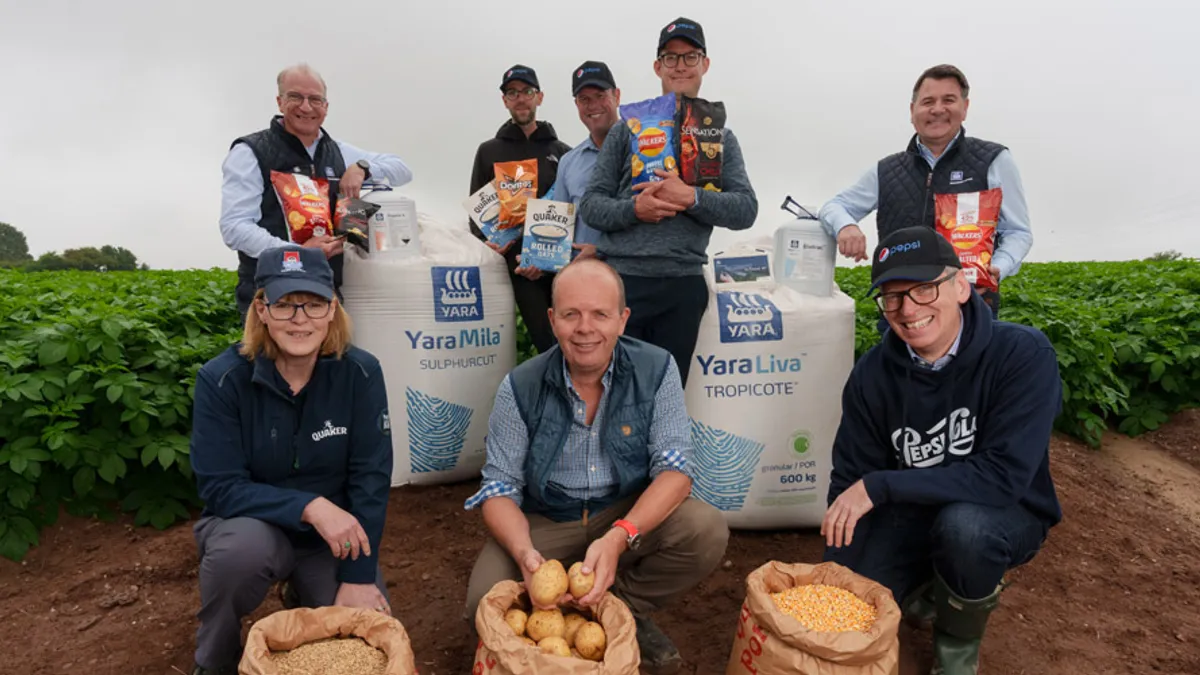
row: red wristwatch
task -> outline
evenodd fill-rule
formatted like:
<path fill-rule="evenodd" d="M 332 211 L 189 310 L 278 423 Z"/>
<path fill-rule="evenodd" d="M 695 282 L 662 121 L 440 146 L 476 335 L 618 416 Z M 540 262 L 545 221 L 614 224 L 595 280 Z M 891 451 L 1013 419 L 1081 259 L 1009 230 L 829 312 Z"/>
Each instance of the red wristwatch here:
<path fill-rule="evenodd" d="M 641 539 L 637 526 L 629 521 L 623 519 L 619 519 L 614 522 L 612 527 L 623 529 L 627 535 L 627 548 L 632 551 L 637 549 L 640 545 Z"/>

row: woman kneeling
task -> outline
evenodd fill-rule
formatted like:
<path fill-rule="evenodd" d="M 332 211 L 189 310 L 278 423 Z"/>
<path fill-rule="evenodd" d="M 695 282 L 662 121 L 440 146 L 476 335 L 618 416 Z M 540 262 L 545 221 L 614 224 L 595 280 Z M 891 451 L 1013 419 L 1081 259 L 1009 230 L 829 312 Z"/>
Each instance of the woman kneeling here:
<path fill-rule="evenodd" d="M 385 386 L 380 364 L 371 354 L 350 345 L 351 322 L 335 296 L 332 271 L 320 249 L 290 247 L 267 250 L 258 258 L 256 296 L 246 318 L 243 340 L 203 366 L 196 376 L 191 461 L 205 509 L 194 529 L 201 560 L 199 574 L 201 602 L 194 675 L 234 674 L 241 654 L 241 620 L 261 604 L 273 583 L 286 580 L 300 606 L 341 605 L 391 612 L 377 557 L 385 519 L 392 469 L 392 452 Z"/>

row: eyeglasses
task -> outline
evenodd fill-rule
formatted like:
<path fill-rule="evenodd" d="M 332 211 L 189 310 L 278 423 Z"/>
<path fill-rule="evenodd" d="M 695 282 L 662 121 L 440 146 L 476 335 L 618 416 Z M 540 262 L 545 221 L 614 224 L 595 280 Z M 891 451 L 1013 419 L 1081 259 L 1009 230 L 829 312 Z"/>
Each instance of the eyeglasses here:
<path fill-rule="evenodd" d="M 954 278 L 956 273 L 951 273 L 931 282 L 917 285 L 904 291 L 881 293 L 874 298 L 880 310 L 886 313 L 892 313 L 898 311 L 903 306 L 903 301 L 906 296 L 917 305 L 928 305 L 934 302 L 939 298 L 941 285 Z"/>
<path fill-rule="evenodd" d="M 533 97 L 538 93 L 537 89 L 531 87 L 523 90 L 512 89 L 510 90 L 505 90 L 503 94 L 506 99 L 511 101 L 515 100 L 519 97 L 528 99 Z"/>
<path fill-rule="evenodd" d="M 704 52 L 698 51 L 693 51 L 685 54 L 678 54 L 670 52 L 663 53 L 659 57 L 660 62 L 666 67 L 671 68 L 676 67 L 681 59 L 687 67 L 693 67 L 700 63 L 701 60 L 704 56 Z"/>
<path fill-rule="evenodd" d="M 298 303 L 278 302 L 267 304 L 268 313 L 275 321 L 291 321 L 296 315 L 298 310 L 302 310 L 309 319 L 324 319 L 329 313 L 332 305 L 329 301 L 320 300 Z"/>
<path fill-rule="evenodd" d="M 306 99 L 312 107 L 317 108 L 325 107 L 329 100 L 322 96 L 316 95 L 309 95 L 307 96 L 297 92 L 286 92 L 284 95 L 285 100 L 292 104 L 301 105 Z"/>

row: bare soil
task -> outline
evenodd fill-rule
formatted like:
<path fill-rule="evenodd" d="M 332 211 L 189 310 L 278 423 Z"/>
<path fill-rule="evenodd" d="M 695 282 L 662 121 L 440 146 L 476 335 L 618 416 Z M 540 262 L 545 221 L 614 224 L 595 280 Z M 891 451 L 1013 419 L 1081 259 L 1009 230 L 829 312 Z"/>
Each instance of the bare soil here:
<path fill-rule="evenodd" d="M 993 674 L 1065 674 L 1200 673 L 1200 524 L 1188 510 L 1186 495 L 1196 496 L 1196 473 L 1182 470 L 1175 439 L 1188 443 L 1200 433 L 1200 415 L 1185 414 L 1164 429 L 1154 441 L 1114 438 L 1101 453 L 1062 437 L 1052 441 L 1053 472 L 1067 515 L 1036 560 L 1014 572 L 984 643 L 982 673 Z M 190 672 L 198 602 L 195 544 L 188 523 L 161 532 L 132 526 L 127 518 L 106 522 L 64 517 L 22 563 L 0 562 L 0 673 L 118 675 L 167 675 Z M 461 614 L 466 581 L 485 529 L 477 512 L 463 513 L 462 502 L 477 486 L 474 482 L 445 486 L 397 489 L 393 494 L 382 557 L 395 611 L 411 636 L 419 667 L 424 675 L 469 674 L 474 647 Z M 689 662 L 685 672 L 702 675 L 725 672 L 747 573 L 768 560 L 818 561 L 823 547 L 815 530 L 733 533 L 725 565 L 691 594 L 657 618 Z M 929 672 L 929 633 L 902 629 L 902 675 Z M 247 623 L 281 608 L 272 594 Z M 1133 468 L 1142 452 L 1152 460 L 1144 471 Z"/>

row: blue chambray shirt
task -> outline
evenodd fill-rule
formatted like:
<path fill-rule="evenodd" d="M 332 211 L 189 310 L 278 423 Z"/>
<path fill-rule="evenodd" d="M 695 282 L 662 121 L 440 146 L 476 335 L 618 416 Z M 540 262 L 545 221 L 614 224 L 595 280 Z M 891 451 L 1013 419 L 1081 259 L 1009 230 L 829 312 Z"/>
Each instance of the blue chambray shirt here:
<path fill-rule="evenodd" d="M 555 183 L 544 199 L 573 203 L 579 214 L 579 205 L 587 189 L 599 153 L 599 149 L 590 136 L 560 158 Z M 601 233 L 587 225 L 581 215 L 577 216 L 574 242 L 578 244 L 598 244 Z"/>
<path fill-rule="evenodd" d="M 586 425 L 586 404 L 574 389 L 564 359 L 563 370 L 573 408 L 573 422 L 557 464 L 548 477 L 548 481 L 560 487 L 571 498 L 590 501 L 608 496 L 616 491 L 618 484 L 612 462 L 600 442 L 600 431 L 605 416 L 613 369 L 612 360 L 602 379 L 603 391 L 592 426 Z M 465 501 L 464 508 L 470 511 L 492 497 L 508 497 L 518 505 L 522 505 L 525 483 L 524 468 L 529 442 L 528 432 L 515 401 L 510 374 L 500 385 L 489 421 L 481 489 Z M 656 396 L 648 448 L 651 480 L 668 469 L 693 477 L 691 463 L 691 423 L 686 410 L 681 380 L 677 367 L 672 358 Z"/>

